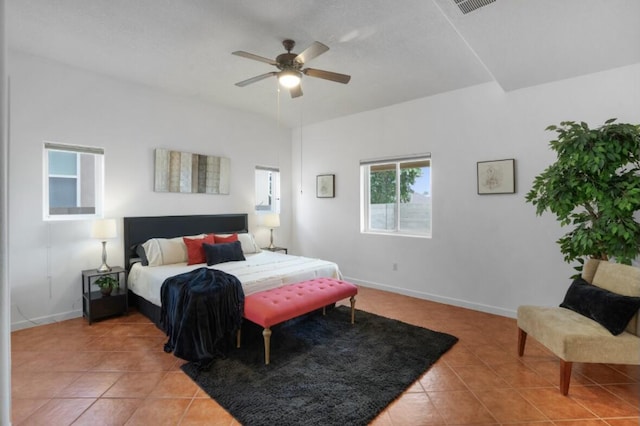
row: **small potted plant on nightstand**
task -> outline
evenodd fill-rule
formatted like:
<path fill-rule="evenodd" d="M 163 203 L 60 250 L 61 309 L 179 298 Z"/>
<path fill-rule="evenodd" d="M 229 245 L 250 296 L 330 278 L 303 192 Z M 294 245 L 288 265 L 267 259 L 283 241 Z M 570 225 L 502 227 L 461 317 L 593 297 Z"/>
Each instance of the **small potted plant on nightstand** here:
<path fill-rule="evenodd" d="M 119 287 L 119 280 L 110 275 L 104 275 L 95 280 L 95 284 L 100 288 L 101 292 L 104 296 L 108 296 L 111 294 L 112 290 Z"/>

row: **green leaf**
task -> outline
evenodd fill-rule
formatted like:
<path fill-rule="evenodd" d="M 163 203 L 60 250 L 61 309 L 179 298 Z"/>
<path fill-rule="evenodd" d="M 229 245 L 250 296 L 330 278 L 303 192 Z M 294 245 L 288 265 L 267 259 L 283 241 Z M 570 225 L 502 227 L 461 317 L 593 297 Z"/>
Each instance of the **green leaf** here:
<path fill-rule="evenodd" d="M 607 258 L 614 257 L 617 261 L 628 263 L 640 255 L 640 224 L 637 220 L 640 209 L 640 125 L 616 122 L 613 118 L 606 121 L 604 125 L 593 130 L 584 122 L 563 121 L 559 126 L 551 125 L 546 128 L 557 133 L 557 137 L 548 144 L 556 154 L 557 160 L 534 179 L 532 187 L 525 197 L 525 201 L 536 206 L 536 216 L 548 212 L 554 214 L 561 226 L 574 226 L 571 230 L 557 241 L 565 261 L 569 262 L 586 257 Z"/>

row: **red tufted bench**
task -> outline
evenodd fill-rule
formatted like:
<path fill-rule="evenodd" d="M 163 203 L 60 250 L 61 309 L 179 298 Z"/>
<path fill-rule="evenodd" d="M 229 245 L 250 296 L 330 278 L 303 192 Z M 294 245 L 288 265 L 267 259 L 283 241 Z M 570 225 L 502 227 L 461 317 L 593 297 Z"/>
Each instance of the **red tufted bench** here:
<path fill-rule="evenodd" d="M 244 318 L 249 320 L 263 327 L 265 355 L 265 364 L 269 364 L 271 327 L 277 324 L 310 312 L 323 307 L 323 315 L 325 311 L 325 307 L 348 297 L 351 303 L 351 321 L 353 325 L 355 318 L 355 297 L 358 288 L 353 284 L 332 278 L 317 278 L 314 279 L 252 294 L 245 297 Z M 237 336 L 237 347 L 240 347 L 241 336 L 239 330 Z"/>

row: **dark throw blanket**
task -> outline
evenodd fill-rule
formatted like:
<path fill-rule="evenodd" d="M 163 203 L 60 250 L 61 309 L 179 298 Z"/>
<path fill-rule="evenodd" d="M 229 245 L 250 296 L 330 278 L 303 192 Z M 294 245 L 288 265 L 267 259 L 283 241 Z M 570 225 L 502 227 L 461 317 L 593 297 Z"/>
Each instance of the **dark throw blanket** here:
<path fill-rule="evenodd" d="M 174 276 L 165 280 L 161 288 L 161 325 L 169 338 L 164 350 L 188 361 L 196 361 L 204 368 L 215 358 L 224 357 L 232 346 L 237 332 L 241 325 L 244 303 L 244 294 L 239 280 L 234 276 L 218 270 L 203 267 L 192 271 Z"/>

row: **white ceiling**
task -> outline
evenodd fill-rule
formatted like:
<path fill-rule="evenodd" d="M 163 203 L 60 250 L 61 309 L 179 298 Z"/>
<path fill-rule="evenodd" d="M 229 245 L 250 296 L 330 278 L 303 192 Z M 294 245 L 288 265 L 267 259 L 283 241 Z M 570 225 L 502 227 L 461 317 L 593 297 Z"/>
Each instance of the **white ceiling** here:
<path fill-rule="evenodd" d="M 451 0 L 68 0 L 6 0 L 8 47 L 122 79 L 133 81 L 279 119 L 286 127 L 312 123 L 496 80 L 507 91 L 640 62 L 640 0 L 498 0 L 465 15 Z M 308 66 L 352 75 L 348 86 L 305 76 L 303 80 L 304 97 L 291 99 L 285 90 L 279 96 L 275 77 L 241 88 L 233 83 L 276 69 L 270 65 L 230 54 L 239 49 L 272 59 L 285 51 L 280 42 L 289 37 L 297 42 L 294 52 L 299 53 L 315 40 L 330 46 L 330 51 L 309 62 Z"/>

